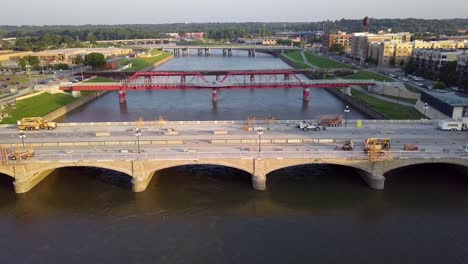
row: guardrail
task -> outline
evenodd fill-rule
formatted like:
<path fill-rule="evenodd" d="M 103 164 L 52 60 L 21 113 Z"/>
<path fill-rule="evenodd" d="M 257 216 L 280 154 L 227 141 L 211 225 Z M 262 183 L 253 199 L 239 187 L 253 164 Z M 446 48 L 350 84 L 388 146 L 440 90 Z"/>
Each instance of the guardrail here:
<path fill-rule="evenodd" d="M 269 151 L 262 151 L 261 153 L 256 151 L 241 151 L 235 152 L 175 152 L 169 153 L 165 152 L 157 153 L 141 152 L 140 154 L 135 151 L 132 153 L 73 153 L 49 153 L 38 153 L 33 159 L 20 161 L 24 163 L 33 163 L 39 161 L 45 162 L 46 161 L 102 161 L 127 160 L 176 160 L 180 159 L 187 160 L 214 159 L 227 158 L 253 159 L 258 157 L 282 159 L 297 158 L 317 159 L 316 163 L 320 163 L 322 159 L 337 159 L 360 160 L 369 160 L 367 154 L 362 151 Z M 468 153 L 464 151 L 449 153 L 441 151 L 433 152 L 397 151 L 391 151 L 393 159 L 445 159 L 449 158 L 464 159 L 468 160 Z"/>

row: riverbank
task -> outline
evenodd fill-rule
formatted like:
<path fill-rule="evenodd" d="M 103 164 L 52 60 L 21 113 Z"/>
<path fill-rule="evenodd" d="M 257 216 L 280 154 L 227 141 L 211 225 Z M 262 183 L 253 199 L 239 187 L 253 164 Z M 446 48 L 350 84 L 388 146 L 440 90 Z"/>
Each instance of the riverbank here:
<path fill-rule="evenodd" d="M 344 94 L 340 91 L 333 90 L 326 90 L 353 106 L 367 113 L 374 118 L 408 119 L 419 119 L 423 117 L 415 108 L 379 99 L 363 93 L 353 91 L 351 96 Z M 350 68 L 350 66 L 311 53 L 306 51 L 303 57 L 300 51 L 295 51 L 293 52 L 289 52 L 282 56 L 281 57 L 287 64 L 295 68 L 305 68 L 304 65 L 309 66 L 306 68 L 320 68 L 325 69 Z M 394 81 L 387 77 L 373 72 L 365 70 L 360 70 L 356 73 L 342 78 L 347 79 L 364 79 L 380 81 Z M 347 97 L 353 98 L 349 100 Z"/>
<path fill-rule="evenodd" d="M 166 62 L 170 61 L 174 57 L 172 53 L 168 52 L 158 51 L 151 51 L 152 56 L 144 57 L 140 57 L 130 60 L 132 59 L 127 59 L 120 62 L 120 63 L 125 65 L 128 64 L 132 64 L 132 66 L 124 70 L 126 72 L 144 71 L 148 71 L 155 67 L 156 67 Z"/>
<path fill-rule="evenodd" d="M 52 94 L 45 92 L 21 100 L 17 100 L 14 106 L 6 106 L 4 113 L 8 114 L 9 117 L 3 119 L 0 123 L 3 124 L 16 124 L 18 119 L 19 120 L 24 117 L 44 116 L 53 111 L 73 102 L 78 99 L 73 97 L 69 94 L 63 93 Z"/>
<path fill-rule="evenodd" d="M 107 93 L 107 91 L 90 91 L 73 101 L 42 116 L 44 120 L 55 120 L 73 110 Z"/>

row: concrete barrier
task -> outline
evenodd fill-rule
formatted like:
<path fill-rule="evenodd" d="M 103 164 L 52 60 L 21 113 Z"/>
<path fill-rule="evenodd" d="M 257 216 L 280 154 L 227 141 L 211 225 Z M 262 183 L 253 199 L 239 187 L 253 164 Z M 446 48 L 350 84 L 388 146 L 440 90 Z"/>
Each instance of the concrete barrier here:
<path fill-rule="evenodd" d="M 43 119 L 48 120 L 55 120 L 60 117 L 77 108 L 101 96 L 107 92 L 105 91 L 99 91 L 92 94 L 85 96 L 74 101 L 47 114 L 42 117 Z"/>

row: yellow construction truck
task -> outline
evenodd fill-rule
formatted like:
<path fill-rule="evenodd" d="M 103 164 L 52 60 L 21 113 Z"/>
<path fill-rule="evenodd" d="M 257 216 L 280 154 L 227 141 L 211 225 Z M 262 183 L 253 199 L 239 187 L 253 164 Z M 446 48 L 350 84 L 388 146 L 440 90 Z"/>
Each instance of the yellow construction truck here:
<path fill-rule="evenodd" d="M 50 130 L 51 129 L 55 129 L 57 126 L 56 122 L 50 122 L 46 120 L 44 120 L 40 117 L 27 117 L 17 121 L 19 130 L 33 130 L 46 129 Z"/>
<path fill-rule="evenodd" d="M 389 160 L 393 159 L 392 158 L 390 151 L 390 139 L 386 138 L 380 139 L 382 138 L 367 138 L 364 142 L 364 150 L 368 155 L 371 162 L 378 161 Z"/>

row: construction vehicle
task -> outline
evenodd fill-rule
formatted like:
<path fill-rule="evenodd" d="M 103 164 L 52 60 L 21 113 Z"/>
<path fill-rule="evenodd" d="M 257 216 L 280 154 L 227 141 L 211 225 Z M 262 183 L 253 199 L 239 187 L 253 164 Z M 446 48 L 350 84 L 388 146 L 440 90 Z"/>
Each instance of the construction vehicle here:
<path fill-rule="evenodd" d="M 51 129 L 55 129 L 57 126 L 56 122 L 50 122 L 46 120 L 44 120 L 40 117 L 30 117 L 26 118 L 22 118 L 22 119 L 17 121 L 19 130 L 33 130 L 46 129 L 50 130 Z"/>
<path fill-rule="evenodd" d="M 310 123 L 306 121 L 302 121 L 296 126 L 299 128 L 303 130 L 304 131 L 312 130 L 319 131 L 321 129 L 319 124 L 315 123 Z"/>
<path fill-rule="evenodd" d="M 323 116 L 322 118 L 321 116 L 320 123 L 321 125 L 333 127 L 341 126 L 343 124 L 343 120 L 341 116 L 329 117 Z"/>
<path fill-rule="evenodd" d="M 411 144 L 404 144 L 403 150 L 404 149 L 406 151 L 418 151 L 419 149 L 419 147 L 415 145 Z"/>
<path fill-rule="evenodd" d="M 349 140 L 350 141 L 346 141 L 344 145 L 342 146 L 342 150 L 347 151 L 352 151 L 354 148 L 354 144 L 353 142 Z"/>
<path fill-rule="evenodd" d="M 8 159 L 11 160 L 15 161 L 18 160 L 25 160 L 31 158 L 29 157 L 34 157 L 34 152 L 30 150 L 18 150 L 12 153 L 8 154 Z"/>
<path fill-rule="evenodd" d="M 392 160 L 391 154 L 390 151 L 390 139 L 386 138 L 381 139 L 379 138 L 367 138 L 364 142 L 364 150 L 368 155 L 371 162 L 388 160 Z"/>

